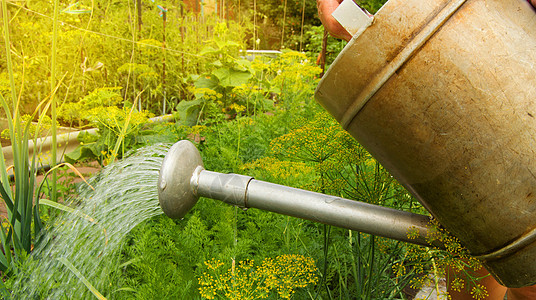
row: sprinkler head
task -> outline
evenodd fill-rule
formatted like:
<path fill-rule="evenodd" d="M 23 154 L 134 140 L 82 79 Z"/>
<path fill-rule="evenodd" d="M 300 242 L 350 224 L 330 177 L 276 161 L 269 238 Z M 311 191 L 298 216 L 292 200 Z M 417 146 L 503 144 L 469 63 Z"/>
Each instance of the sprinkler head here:
<path fill-rule="evenodd" d="M 191 183 L 194 176 L 203 169 L 203 162 L 198 150 L 190 141 L 182 140 L 173 145 L 168 152 L 164 159 L 159 173 L 158 188 L 159 202 L 162 209 L 167 216 L 174 219 L 181 218 L 196 204 L 198 197 L 195 192 Z"/>

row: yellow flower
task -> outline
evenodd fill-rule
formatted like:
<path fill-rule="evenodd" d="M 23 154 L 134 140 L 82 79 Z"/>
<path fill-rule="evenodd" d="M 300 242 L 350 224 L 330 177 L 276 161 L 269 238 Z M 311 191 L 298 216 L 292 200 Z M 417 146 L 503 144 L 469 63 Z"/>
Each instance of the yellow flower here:
<path fill-rule="evenodd" d="M 465 284 L 464 280 L 460 278 L 456 278 L 451 282 L 451 286 L 452 290 L 459 292 L 464 288 Z"/>
<path fill-rule="evenodd" d="M 478 300 L 480 299 L 484 299 L 489 295 L 487 291 L 486 287 L 480 284 L 478 284 L 474 286 L 471 291 L 471 294 L 473 298 Z"/>
<path fill-rule="evenodd" d="M 260 265 L 255 265 L 254 260 L 249 260 L 241 261 L 234 265 L 233 264 L 224 271 L 223 269 L 224 263 L 219 260 L 212 259 L 204 263 L 207 269 L 198 279 L 200 295 L 208 299 L 212 299 L 218 296 L 228 299 L 261 299 L 269 297 L 273 293 L 277 293 L 281 298 L 290 299 L 297 288 L 303 288 L 311 284 L 316 284 L 318 280 L 316 274 L 316 267 L 313 259 L 299 255 L 289 254 L 291 255 L 281 255 L 274 258 L 265 258 Z"/>

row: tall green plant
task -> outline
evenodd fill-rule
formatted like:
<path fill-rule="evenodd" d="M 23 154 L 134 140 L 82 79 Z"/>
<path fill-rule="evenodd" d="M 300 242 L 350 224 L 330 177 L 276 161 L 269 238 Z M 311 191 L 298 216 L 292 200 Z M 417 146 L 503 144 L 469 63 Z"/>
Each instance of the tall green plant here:
<path fill-rule="evenodd" d="M 0 190 L 0 195 L 7 208 L 7 222 L 0 223 L 0 241 L 3 249 L 0 253 L 0 270 L 6 273 L 10 271 L 13 262 L 23 259 L 32 249 L 42 228 L 39 213 L 38 205 L 33 203 L 36 198 L 36 151 L 30 158 L 29 147 L 31 121 L 23 124 L 19 110 L 20 99 L 17 95 L 11 58 L 9 27 L 6 1 L 2 0 L 4 37 L 6 52 L 7 67 L 10 76 L 11 104 L 0 94 L 0 102 L 7 116 L 9 134 L 12 144 L 13 166 L 6 167 L 3 151 L 0 155 L 0 175 L 1 179 Z M 14 185 L 9 182 L 9 170 L 13 171 Z M 45 114 L 50 104 L 46 104 L 44 108 Z M 34 135 L 34 140 L 38 137 Z M 43 101 L 40 106 L 44 105 Z M 36 111 L 32 117 L 36 115 Z"/>
<path fill-rule="evenodd" d="M 316 114 L 311 120 L 301 120 L 299 127 L 271 141 L 272 162 L 262 158 L 261 163 L 248 164 L 257 170 L 264 169 L 270 177 L 281 177 L 278 183 L 297 186 L 316 191 L 372 203 L 399 208 L 408 207 L 411 199 L 380 164 L 329 116 L 325 112 Z M 322 276 L 317 292 L 328 299 L 390 299 L 403 297 L 402 290 L 416 275 L 405 257 L 406 249 L 403 243 L 391 241 L 370 235 L 319 225 L 317 231 L 324 244 L 316 246 L 316 260 Z M 397 277 L 396 281 L 392 281 L 393 273 L 392 265 L 400 263 L 408 267 L 409 271 Z M 310 178 L 309 182 L 303 182 L 306 177 Z"/>
<path fill-rule="evenodd" d="M 55 0 L 54 3 L 53 30 L 52 40 L 51 59 L 51 66 L 50 64 L 51 71 L 50 80 L 51 102 L 51 117 L 53 121 L 51 129 L 52 146 L 51 151 L 51 166 L 54 167 L 57 163 L 57 155 L 56 157 L 57 149 L 56 124 L 56 99 L 55 95 L 56 75 L 56 57 L 58 34 L 58 24 L 59 4 L 59 0 Z M 52 191 L 51 196 L 54 201 L 57 197 L 56 193 L 57 191 L 57 187 L 56 183 L 57 179 L 57 173 L 54 169 L 52 173 L 51 187 Z"/>

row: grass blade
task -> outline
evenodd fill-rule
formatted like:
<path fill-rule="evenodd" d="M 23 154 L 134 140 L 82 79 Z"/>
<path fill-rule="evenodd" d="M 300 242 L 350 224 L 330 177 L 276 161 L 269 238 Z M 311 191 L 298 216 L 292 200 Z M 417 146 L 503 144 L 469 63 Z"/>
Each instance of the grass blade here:
<path fill-rule="evenodd" d="M 41 204 L 49 206 L 66 212 L 71 213 L 92 223 L 96 225 L 101 228 L 105 237 L 105 247 L 108 243 L 109 237 L 108 237 L 106 229 L 96 220 L 92 217 L 79 211 L 65 205 L 46 199 L 40 199 L 38 204 Z"/>
<path fill-rule="evenodd" d="M 71 164 L 66 162 L 59 164 L 49 170 L 44 176 L 44 178 L 48 178 L 46 177 L 54 170 L 60 168 L 58 167 L 66 166 L 68 167 L 80 178 L 93 190 L 95 190 L 94 187 L 89 184 L 89 183 L 78 169 Z M 43 184 L 44 183 L 41 183 L 41 187 Z"/>
<path fill-rule="evenodd" d="M 0 151 L 0 165 L 1 183 L 5 190 L 10 188 L 8 175 L 7 174 L 7 169 L 4 156 L 3 151 Z M 6 119 L 8 123 L 8 128 L 11 129 L 13 128 L 12 119 L 11 121 L 9 107 L 4 97 L 0 94 L 0 102 L 2 105 L 7 116 L 8 116 Z M 11 192 L 9 189 L 8 193 L 11 194 Z"/>
<path fill-rule="evenodd" d="M 14 211 L 14 204 L 10 196 L 5 190 L 3 185 L 0 185 L 0 196 L 4 201 L 9 212 L 10 210 L 11 214 L 12 212 L 13 218 L 21 220 L 20 219 L 20 214 L 17 213 L 15 209 Z"/>
<path fill-rule="evenodd" d="M 0 251 L 0 268 L 4 273 L 8 269 L 10 264 L 11 258 L 11 252 L 9 251 L 4 251 L 6 252 Z M 7 246 L 5 245 L 9 245 L 9 241 L 5 234 L 6 230 L 5 226 L 4 228 L 4 223 L 0 223 L 0 240 L 5 249 L 10 249 L 5 247 Z"/>
<path fill-rule="evenodd" d="M 58 260 L 64 265 L 77 277 L 78 277 L 91 292 L 96 298 L 102 300 L 106 300 L 106 297 L 103 296 L 78 270 L 75 266 L 70 263 L 66 258 L 62 257 L 58 258 Z"/>

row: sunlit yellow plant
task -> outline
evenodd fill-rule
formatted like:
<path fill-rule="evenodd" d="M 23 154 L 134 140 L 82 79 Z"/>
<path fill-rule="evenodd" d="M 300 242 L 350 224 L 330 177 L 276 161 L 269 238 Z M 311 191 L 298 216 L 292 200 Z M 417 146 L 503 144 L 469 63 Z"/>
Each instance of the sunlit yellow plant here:
<path fill-rule="evenodd" d="M 21 127 L 24 128 L 28 126 L 28 131 L 31 136 L 43 136 L 47 134 L 50 129 L 52 122 L 51 118 L 47 115 L 39 116 L 40 120 L 39 127 L 37 122 L 32 122 L 32 115 L 22 115 L 21 118 Z M 5 139 L 10 139 L 10 133 L 8 127 L 1 132 L 1 137 Z M 58 124 L 57 122 L 57 126 L 59 126 Z"/>
<path fill-rule="evenodd" d="M 480 284 L 480 280 L 491 275 L 482 276 L 476 272 L 482 268 L 481 262 L 477 259 L 471 256 L 469 252 L 461 243 L 457 238 L 453 236 L 437 222 L 434 218 L 430 223 L 429 228 L 429 234 L 426 238 L 430 244 L 439 245 L 444 249 L 434 248 L 425 248 L 413 245 L 408 247 L 407 256 L 412 263 L 414 269 L 417 274 L 428 274 L 430 269 L 435 277 L 446 277 L 450 284 L 452 290 L 459 292 L 465 291 L 471 294 L 474 299 L 484 299 L 488 293 L 485 286 Z M 412 287 L 418 289 L 429 283 L 433 279 L 428 276 L 419 276 L 414 278 L 410 284 Z M 411 228 L 408 232 L 408 238 L 415 238 L 419 236 Z M 395 274 L 398 274 L 394 266 Z"/>
<path fill-rule="evenodd" d="M 204 98 L 205 100 L 214 101 L 220 100 L 223 96 L 222 94 L 217 92 L 214 90 L 209 88 L 205 88 L 191 87 L 189 91 L 197 97 L 195 98 Z"/>
<path fill-rule="evenodd" d="M 275 183 L 287 185 L 291 184 L 294 185 L 302 186 L 306 184 L 310 184 L 310 178 L 315 172 L 314 167 L 311 166 L 303 162 L 296 162 L 279 160 L 273 157 L 264 157 L 253 162 L 245 164 L 240 168 L 243 170 L 249 170 L 246 172 L 250 173 L 256 171 L 262 171 L 264 180 Z"/>
<path fill-rule="evenodd" d="M 77 102 L 71 102 L 63 104 L 58 111 L 58 117 L 70 123 L 74 121 L 78 121 L 78 125 L 82 125 L 82 121 L 92 114 L 88 111 L 98 107 L 108 107 L 120 105 L 123 101 L 123 99 L 119 93 L 122 87 L 106 87 L 102 88 L 98 88 L 93 91 L 81 99 Z"/>
<path fill-rule="evenodd" d="M 307 90 L 318 79 L 317 76 L 321 73 L 321 69 L 311 61 L 310 62 L 304 52 L 288 51 L 281 54 L 280 59 L 270 65 L 270 71 L 277 75 L 273 80 L 273 84 L 280 87 L 282 93 L 302 93 Z"/>
<path fill-rule="evenodd" d="M 278 256 L 274 258 L 265 258 L 260 265 L 255 265 L 253 260 L 240 261 L 237 265 L 233 261 L 229 267 L 221 261 L 216 259 L 212 259 L 204 263 L 206 270 L 198 279 L 200 295 L 207 299 L 263 299 L 275 294 L 284 299 L 291 299 L 295 293 L 296 289 L 305 287 L 316 284 L 318 280 L 315 263 L 312 258 L 294 254 L 287 254 Z"/>

